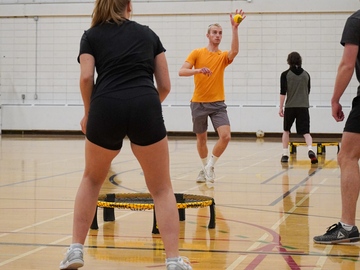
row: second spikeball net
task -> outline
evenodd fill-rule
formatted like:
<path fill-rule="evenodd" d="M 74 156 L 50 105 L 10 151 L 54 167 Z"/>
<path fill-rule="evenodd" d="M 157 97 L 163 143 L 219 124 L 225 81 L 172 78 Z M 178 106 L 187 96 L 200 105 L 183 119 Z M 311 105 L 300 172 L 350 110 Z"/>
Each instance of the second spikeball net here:
<path fill-rule="evenodd" d="M 154 219 L 152 233 L 155 234 L 159 234 L 159 231 L 156 220 L 154 203 L 150 193 L 112 193 L 110 194 L 104 194 L 99 196 L 97 206 L 98 207 L 104 208 L 103 213 L 104 221 L 115 221 L 115 216 L 114 209 L 116 208 L 133 210 L 138 211 L 149 210 L 154 209 Z M 185 208 L 200 208 L 209 206 L 210 210 L 210 219 L 208 228 L 215 228 L 215 202 L 213 198 L 206 196 L 177 193 L 175 194 L 179 216 L 179 221 L 185 221 Z M 91 226 L 90 229 L 98 229 L 97 216 L 97 209 Z"/>

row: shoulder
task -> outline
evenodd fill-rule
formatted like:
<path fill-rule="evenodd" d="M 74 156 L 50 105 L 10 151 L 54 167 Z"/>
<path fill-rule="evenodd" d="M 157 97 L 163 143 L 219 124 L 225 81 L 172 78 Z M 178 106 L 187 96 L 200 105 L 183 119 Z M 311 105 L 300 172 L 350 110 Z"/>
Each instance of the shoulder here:
<path fill-rule="evenodd" d="M 287 75 L 289 73 L 290 69 L 288 69 L 286 70 L 281 73 L 281 77 L 283 77 Z"/>
<path fill-rule="evenodd" d="M 360 20 L 360 10 L 357 11 L 350 16 L 349 19 L 356 19 Z"/>
<path fill-rule="evenodd" d="M 349 17 L 348 18 L 345 25 L 345 30 L 349 29 L 350 28 L 356 28 L 356 31 L 358 31 L 358 29 L 360 26 L 360 10 L 358 10 L 358 11 L 354 13 Z"/>
<path fill-rule="evenodd" d="M 206 50 L 205 50 L 206 48 L 197 48 L 199 49 L 194 49 L 190 54 L 190 55 L 195 56 L 197 56 L 206 52 Z"/>

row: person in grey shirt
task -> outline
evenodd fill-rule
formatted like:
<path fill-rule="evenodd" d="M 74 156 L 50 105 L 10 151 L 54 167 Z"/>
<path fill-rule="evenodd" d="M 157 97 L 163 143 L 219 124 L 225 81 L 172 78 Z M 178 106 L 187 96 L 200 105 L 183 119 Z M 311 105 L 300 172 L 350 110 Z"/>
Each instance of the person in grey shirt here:
<path fill-rule="evenodd" d="M 287 62 L 289 65 L 289 69 L 285 71 L 281 74 L 280 107 L 279 113 L 280 117 L 284 117 L 284 122 L 283 127 L 284 131 L 282 136 L 283 152 L 281 162 L 287 163 L 289 159 L 288 147 L 291 127 L 296 119 L 296 129 L 297 133 L 304 136 L 308 149 L 308 155 L 313 165 L 319 162 L 312 148 L 312 138 L 309 132 L 310 128 L 309 102 L 310 84 L 310 75 L 301 67 L 302 63 L 302 58 L 298 52 L 292 52 L 288 55 Z M 283 107 L 285 99 L 286 97 L 285 107 L 285 111 Z"/>

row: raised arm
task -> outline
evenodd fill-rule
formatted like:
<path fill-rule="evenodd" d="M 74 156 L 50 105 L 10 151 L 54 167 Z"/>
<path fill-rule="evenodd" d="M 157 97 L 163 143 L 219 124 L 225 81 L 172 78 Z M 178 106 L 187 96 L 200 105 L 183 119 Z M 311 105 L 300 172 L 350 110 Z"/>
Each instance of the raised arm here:
<path fill-rule="evenodd" d="M 239 51 L 239 46 L 238 27 L 241 22 L 236 24 L 231 13 L 230 15 L 230 20 L 232 28 L 232 37 L 231 48 L 229 52 L 228 53 L 228 57 L 229 61 L 231 61 L 235 58 Z M 235 15 L 239 14 L 240 15 L 243 17 L 242 22 L 246 17 L 241 9 L 238 13 L 238 10 L 236 10 Z"/>

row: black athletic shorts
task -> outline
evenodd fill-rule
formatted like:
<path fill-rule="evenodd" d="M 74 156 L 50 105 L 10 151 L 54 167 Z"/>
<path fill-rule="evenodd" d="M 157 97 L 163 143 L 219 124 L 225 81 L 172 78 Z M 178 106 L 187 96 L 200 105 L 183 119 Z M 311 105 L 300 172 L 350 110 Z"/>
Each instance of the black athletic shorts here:
<path fill-rule="evenodd" d="M 100 96 L 91 101 L 86 131 L 86 136 L 88 140 L 97 145 L 110 150 L 117 150 L 121 149 L 124 137 L 127 135 L 131 142 L 137 145 L 144 146 L 150 145 L 160 141 L 166 136 L 166 130 L 163 119 L 161 103 L 158 95 L 152 93 L 145 95 L 139 96 L 128 99 L 118 99 Z"/>
<path fill-rule="evenodd" d="M 352 102 L 352 108 L 350 112 L 349 116 L 346 122 L 344 129 L 345 132 L 360 133 L 360 96 L 358 96 L 354 98 Z"/>
<path fill-rule="evenodd" d="M 285 108 L 284 115 L 284 131 L 291 131 L 291 127 L 296 119 L 296 128 L 297 134 L 302 135 L 306 134 L 310 132 L 310 119 L 309 112 L 308 108 Z"/>

